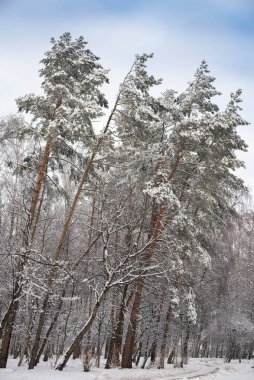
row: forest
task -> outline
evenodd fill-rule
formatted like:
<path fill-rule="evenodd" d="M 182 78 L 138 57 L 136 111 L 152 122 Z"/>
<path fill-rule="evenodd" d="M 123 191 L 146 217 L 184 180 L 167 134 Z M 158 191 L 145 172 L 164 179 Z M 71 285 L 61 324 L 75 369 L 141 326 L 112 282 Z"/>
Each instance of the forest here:
<path fill-rule="evenodd" d="M 70 360 L 81 357 L 85 373 L 94 367 L 112 368 L 155 367 L 162 370 L 166 363 L 183 368 L 190 358 L 222 358 L 227 362 L 252 358 L 254 346 L 254 289 L 253 252 L 254 212 L 245 205 L 249 190 L 235 172 L 245 164 L 237 158 L 237 151 L 247 151 L 247 145 L 240 136 L 239 128 L 248 124 L 241 114 L 241 90 L 237 90 L 229 96 L 227 105 L 222 111 L 216 103 L 221 93 L 215 88 L 215 78 L 211 75 L 206 61 L 202 61 L 182 94 L 170 88 L 157 97 L 153 95 L 154 88 L 163 82 L 150 74 L 148 66 L 153 54 L 137 55 L 114 97 L 114 103 L 111 110 L 102 89 L 109 85 L 108 70 L 103 68 L 98 57 L 89 49 L 83 36 L 74 40 L 69 32 L 53 40 L 41 61 L 41 93 L 21 95 L 17 100 L 17 115 L 1 116 L 0 123 L 0 333 L 0 368 L 6 368 L 9 358 L 16 358 L 18 365 L 32 370 L 41 362 L 53 361 L 55 370 L 62 371 Z"/>

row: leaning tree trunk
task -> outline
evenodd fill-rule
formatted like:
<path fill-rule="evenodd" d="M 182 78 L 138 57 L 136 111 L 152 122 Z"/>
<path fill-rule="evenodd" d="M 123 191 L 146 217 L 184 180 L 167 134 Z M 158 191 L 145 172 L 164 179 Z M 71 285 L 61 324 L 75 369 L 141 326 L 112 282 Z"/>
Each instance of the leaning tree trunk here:
<path fill-rule="evenodd" d="M 85 335 L 85 334 L 89 332 L 93 323 L 95 319 L 99 308 L 101 304 L 108 292 L 110 288 L 110 284 L 113 279 L 113 277 L 111 277 L 106 284 L 103 289 L 92 309 L 89 317 L 87 321 L 84 325 L 80 332 L 77 334 L 70 346 L 65 353 L 63 358 L 61 362 L 57 365 L 55 369 L 58 370 L 62 371 L 65 366 L 67 363 L 70 357 L 81 342 L 81 341 Z"/>
<path fill-rule="evenodd" d="M 32 229 L 36 216 L 36 212 L 37 206 L 39 202 L 41 190 L 43 182 L 47 169 L 50 152 L 52 147 L 53 137 L 52 135 L 49 135 L 47 139 L 46 145 L 44 150 L 44 154 L 41 162 L 40 165 L 36 182 L 34 188 L 33 195 L 30 208 L 28 224 L 27 225 L 27 234 L 28 240 L 30 237 L 31 232 L 32 234 Z M 27 242 L 27 245 L 29 245 L 29 242 Z M 33 235 L 34 237 L 34 232 Z"/>
<path fill-rule="evenodd" d="M 146 343 L 145 348 L 143 360 L 141 367 L 143 370 L 145 367 L 145 365 L 148 359 L 149 355 L 149 338 Z"/>
<path fill-rule="evenodd" d="M 35 361 L 35 365 L 39 364 L 40 358 L 48 342 L 48 340 L 52 331 L 58 320 L 61 310 L 63 302 L 63 297 L 65 296 L 66 288 L 65 286 L 65 288 L 62 292 L 58 306 L 53 318 L 43 340 L 36 357 Z"/>
<path fill-rule="evenodd" d="M 121 364 L 122 368 L 132 368 L 132 359 L 135 336 L 137 324 L 137 320 L 141 302 L 142 293 L 144 285 L 144 279 L 139 279 L 135 286 L 135 296 L 131 312 L 129 324 L 123 349 L 122 358 L 122 362 Z M 151 224 L 153 231 L 150 244 L 146 253 L 145 261 L 148 263 L 151 257 L 156 246 L 160 231 L 161 231 L 161 220 L 164 213 L 164 209 L 163 204 L 160 205 L 158 213 L 155 211 L 157 206 L 154 201 L 151 219 Z"/>

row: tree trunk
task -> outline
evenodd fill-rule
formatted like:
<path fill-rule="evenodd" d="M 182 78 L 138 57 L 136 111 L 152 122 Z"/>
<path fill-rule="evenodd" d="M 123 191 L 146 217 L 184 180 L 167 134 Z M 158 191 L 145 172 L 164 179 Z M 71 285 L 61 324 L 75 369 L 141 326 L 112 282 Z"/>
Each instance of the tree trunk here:
<path fill-rule="evenodd" d="M 125 303 L 125 299 L 127 295 L 128 284 L 127 286 L 127 283 L 124 287 L 118 319 L 116 323 L 115 331 L 114 331 L 110 340 L 108 350 L 107 361 L 105 367 L 107 369 L 120 366 L 120 357 L 122 342 L 123 333 L 124 319 L 124 313 L 127 306 L 131 299 L 130 297 L 126 304 Z"/>
<path fill-rule="evenodd" d="M 144 286 L 144 280 L 140 279 L 135 286 L 135 296 L 132 308 L 129 324 L 123 349 L 122 358 L 122 362 L 121 364 L 122 368 L 132 368 L 132 361 L 133 347 L 135 339 L 136 328 L 137 322 L 137 318 L 141 302 L 142 291 Z M 151 234 L 152 238 L 147 250 L 145 259 L 148 263 L 150 259 L 156 246 L 158 237 L 161 230 L 161 223 L 162 217 L 164 213 L 164 209 L 163 204 L 160 205 L 158 213 L 156 213 L 156 205 L 153 201 L 153 206 L 151 220 L 151 228 L 153 232 Z"/>
<path fill-rule="evenodd" d="M 66 296 L 65 295 L 66 289 L 64 289 L 61 295 L 61 296 L 56 312 L 44 337 L 40 348 L 36 357 L 35 363 L 35 367 L 38 364 L 41 356 L 48 341 L 50 335 L 59 317 L 63 302 L 62 297 Z"/>
<path fill-rule="evenodd" d="M 160 323 L 162 311 L 164 301 L 165 293 L 166 292 L 163 292 L 158 315 L 157 314 L 156 325 L 157 330 L 156 335 L 153 342 L 152 343 L 150 353 L 150 363 L 149 367 L 151 367 L 155 365 L 156 357 L 157 345 L 159 330 Z"/>
<path fill-rule="evenodd" d="M 149 346 L 149 341 L 148 339 L 145 347 L 145 349 L 144 356 L 142 365 L 141 366 L 142 369 L 146 368 L 145 367 L 145 365 L 149 356 L 149 348 L 148 350 Z"/>
<path fill-rule="evenodd" d="M 44 154 L 41 162 L 40 165 L 36 182 L 34 187 L 34 191 L 31 203 L 29 215 L 29 218 L 27 226 L 27 231 L 28 237 L 29 239 L 29 236 L 32 231 L 32 227 L 35 219 L 36 213 L 36 209 L 39 201 L 41 188 L 45 174 L 47 170 L 48 162 L 51 149 L 53 140 L 53 136 L 49 135 L 47 139 L 46 145 L 44 150 Z M 29 242 L 27 242 L 27 246 L 29 246 Z"/>
<path fill-rule="evenodd" d="M 0 368 L 6 368 L 9 351 L 10 343 L 13 331 L 13 328 L 17 312 L 19 301 L 18 297 L 19 297 L 21 292 L 21 288 L 19 287 L 19 283 L 16 281 L 13 297 L 8 309 L 5 314 L 3 319 L 2 322 L 0 333 L 1 344 L 0 353 Z"/>
<path fill-rule="evenodd" d="M 237 347 L 236 341 L 234 337 L 230 337 L 228 345 L 227 353 L 226 354 L 225 361 L 226 363 L 230 363 L 232 359 L 234 359 L 236 357 Z"/>
<path fill-rule="evenodd" d="M 190 336 L 190 325 L 191 324 L 187 323 L 185 334 L 183 342 L 183 354 L 182 352 L 183 357 L 182 358 L 183 364 L 187 364 L 188 358 L 188 344 Z"/>
<path fill-rule="evenodd" d="M 102 321 L 100 321 L 98 325 L 98 335 L 97 340 L 96 357 L 96 367 L 99 368 L 100 366 L 101 347 L 101 333 Z"/>
<path fill-rule="evenodd" d="M 130 319 L 126 336 L 125 343 L 123 348 L 122 357 L 121 367 L 124 368 L 132 368 L 132 361 L 133 349 L 137 324 L 137 319 L 141 301 L 141 295 L 144 284 L 143 280 L 142 279 L 136 284 L 135 289 L 135 293 L 134 300 L 131 312 Z"/>
<path fill-rule="evenodd" d="M 42 304 L 40 315 L 36 333 L 33 346 L 31 352 L 30 360 L 29 362 L 28 369 L 33 369 L 36 365 L 36 359 L 38 352 L 43 327 L 45 322 L 46 316 L 46 311 L 48 306 L 49 298 L 49 291 L 47 291 L 45 298 L 44 296 L 43 306 Z"/>
<path fill-rule="evenodd" d="M 169 355 L 167 360 L 167 364 L 173 364 L 175 356 L 175 346 L 174 346 L 171 351 Z"/>
<path fill-rule="evenodd" d="M 141 356 L 142 352 L 142 342 L 140 341 L 138 346 L 137 357 L 136 355 L 135 365 L 138 366 Z"/>
<path fill-rule="evenodd" d="M 25 355 L 27 355 L 28 350 L 29 346 L 30 338 L 30 329 L 32 324 L 33 316 L 33 311 L 31 308 L 29 319 L 27 326 L 27 334 L 24 340 L 24 344 L 23 342 L 20 358 L 18 364 L 18 366 L 21 366 L 23 362 Z"/>
<path fill-rule="evenodd" d="M 73 352 L 73 358 L 74 360 L 80 358 L 81 354 L 81 344 L 79 344 Z"/>
<path fill-rule="evenodd" d="M 44 354 L 43 361 L 46 362 L 47 362 L 49 358 L 50 353 L 50 349 L 48 344 L 47 346 Z"/>
<path fill-rule="evenodd" d="M 160 369 L 164 369 L 164 365 L 165 359 L 166 349 L 167 337 L 169 328 L 169 324 L 172 313 L 171 306 L 169 306 L 166 317 L 165 325 L 164 330 L 161 347 L 160 354 L 159 366 L 157 367 Z"/>
<path fill-rule="evenodd" d="M 12 334 L 13 327 L 11 323 L 11 320 L 9 320 L 7 326 L 6 326 L 2 336 L 2 343 L 0 353 L 0 368 L 6 368 L 9 350 L 10 342 Z"/>
<path fill-rule="evenodd" d="M 157 340 L 153 341 L 150 352 L 150 363 L 149 367 L 152 366 L 150 367 L 154 366 L 156 359 L 156 355 L 157 345 L 156 341 Z"/>
<path fill-rule="evenodd" d="M 108 281 L 97 300 L 92 310 L 88 320 L 87 321 L 81 330 L 76 336 L 70 346 L 67 350 L 64 355 L 64 357 L 61 362 L 57 365 L 55 369 L 58 370 L 62 371 L 71 356 L 76 348 L 78 347 L 81 341 L 87 332 L 89 332 L 93 323 L 95 319 L 99 308 L 108 291 L 110 288 L 110 283 L 112 280 L 112 278 L 108 280 Z"/>

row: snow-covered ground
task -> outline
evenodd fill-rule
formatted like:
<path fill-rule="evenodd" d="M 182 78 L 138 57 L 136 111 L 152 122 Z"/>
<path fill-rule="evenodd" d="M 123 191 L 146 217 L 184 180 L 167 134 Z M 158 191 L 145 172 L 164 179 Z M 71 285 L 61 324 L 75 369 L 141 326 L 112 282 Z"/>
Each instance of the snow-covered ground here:
<path fill-rule="evenodd" d="M 145 369 L 136 368 L 132 369 L 114 369 L 106 370 L 102 368 L 92 368 L 89 373 L 82 372 L 82 364 L 80 360 L 71 361 L 62 373 L 53 369 L 53 361 L 46 363 L 42 363 L 33 370 L 27 370 L 27 366 L 17 367 L 17 360 L 9 359 L 7 369 L 0 369 L 0 380 L 90 380 L 177 380 L 195 379 L 206 380 L 254 380 L 254 375 L 253 362 L 247 361 L 240 363 L 234 361 L 229 364 L 224 363 L 221 359 L 191 359 L 188 365 L 186 365 L 184 369 L 168 366 L 163 370 L 159 370 L 155 368 Z"/>

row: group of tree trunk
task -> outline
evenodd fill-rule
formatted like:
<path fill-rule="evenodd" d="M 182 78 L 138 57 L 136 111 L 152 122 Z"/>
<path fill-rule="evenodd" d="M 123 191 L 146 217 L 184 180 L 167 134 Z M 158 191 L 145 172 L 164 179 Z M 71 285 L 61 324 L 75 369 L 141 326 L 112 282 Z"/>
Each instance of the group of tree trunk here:
<path fill-rule="evenodd" d="M 101 366 L 101 356 L 105 356 L 107 368 L 117 367 L 130 368 L 134 365 L 164 367 L 165 362 L 179 366 L 186 364 L 188 357 L 225 357 L 228 362 L 233 358 L 251 357 L 253 348 L 253 292 L 251 288 L 252 213 L 239 212 L 241 197 L 246 188 L 233 171 L 243 165 L 235 156 L 235 150 L 246 150 L 246 145 L 237 133 L 236 127 L 247 124 L 239 114 L 240 90 L 232 94 L 225 110 L 221 111 L 211 98 L 221 94 L 215 88 L 206 63 L 202 62 L 186 90 L 181 95 L 170 89 L 156 99 L 150 93 L 150 88 L 162 83 L 147 72 L 147 62 L 153 55 L 138 55 L 120 86 L 113 106 L 100 130 L 94 129 L 95 122 L 104 114 L 108 104 L 100 88 L 108 82 L 107 74 L 81 37 L 74 42 L 68 32 L 56 40 L 52 39 L 52 48 L 45 53 L 41 70 L 43 95 L 30 94 L 17 99 L 18 110 L 30 113 L 32 119 L 29 123 L 16 116 L 2 118 L 0 125 L 0 142 L 2 154 L 0 165 L 0 292 L 0 368 L 5 368 L 10 354 L 19 359 L 18 365 L 26 364 L 31 370 L 42 360 L 54 360 L 55 369 L 62 371 L 70 358 L 82 357 L 85 371 L 89 371 L 91 365 Z"/>

